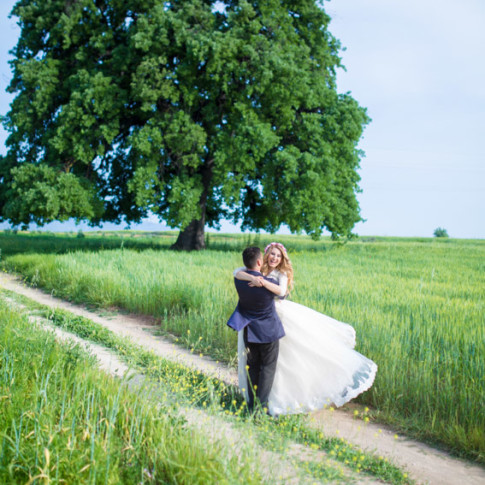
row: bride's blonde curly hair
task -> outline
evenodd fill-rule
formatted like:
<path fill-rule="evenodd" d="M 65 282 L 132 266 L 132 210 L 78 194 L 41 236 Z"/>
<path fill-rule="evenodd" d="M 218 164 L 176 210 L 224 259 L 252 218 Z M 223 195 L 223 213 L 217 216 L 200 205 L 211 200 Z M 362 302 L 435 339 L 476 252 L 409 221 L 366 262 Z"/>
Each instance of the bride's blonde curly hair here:
<path fill-rule="evenodd" d="M 287 254 L 287 251 L 283 244 L 275 242 L 272 242 L 266 246 L 264 252 L 263 263 L 261 269 L 261 273 L 266 276 L 272 271 L 269 266 L 268 261 L 269 254 L 272 248 L 274 247 L 278 249 L 282 255 L 281 262 L 276 268 L 277 270 L 286 275 L 288 279 L 288 283 L 287 294 L 288 295 L 293 287 L 293 271 L 292 264 Z"/>

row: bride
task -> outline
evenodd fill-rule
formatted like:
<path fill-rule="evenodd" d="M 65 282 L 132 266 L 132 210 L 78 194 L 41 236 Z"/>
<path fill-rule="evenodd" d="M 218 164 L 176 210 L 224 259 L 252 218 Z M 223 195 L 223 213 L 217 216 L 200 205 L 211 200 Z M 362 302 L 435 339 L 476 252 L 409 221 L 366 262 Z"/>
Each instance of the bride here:
<path fill-rule="evenodd" d="M 319 409 L 331 404 L 341 406 L 371 387 L 377 371 L 377 364 L 354 350 L 355 342 L 355 331 L 351 326 L 299 304 L 285 299 L 292 287 L 293 281 L 293 269 L 285 248 L 282 244 L 274 242 L 265 247 L 262 271 L 263 275 L 278 281 L 276 285 L 266 280 L 264 286 L 276 295 L 275 308 L 287 334 L 280 341 L 278 361 L 273 386 L 269 397 L 268 410 L 271 415 L 299 413 Z M 238 335 L 238 351 L 239 387 L 247 399 L 246 351 L 241 330 Z M 235 278 L 247 281 L 256 286 L 262 286 L 258 277 L 245 273 L 245 268 L 239 268 L 234 271 Z"/>

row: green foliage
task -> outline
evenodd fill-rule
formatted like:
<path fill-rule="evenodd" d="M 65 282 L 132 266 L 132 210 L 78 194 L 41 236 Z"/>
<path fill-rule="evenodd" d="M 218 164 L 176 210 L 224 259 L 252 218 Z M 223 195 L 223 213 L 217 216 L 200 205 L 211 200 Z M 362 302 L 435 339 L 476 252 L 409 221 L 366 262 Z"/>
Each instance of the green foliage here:
<path fill-rule="evenodd" d="M 437 228 L 436 228 L 433 234 L 434 236 L 438 238 L 441 237 L 448 238 L 449 236 L 447 230 L 443 228 L 439 227 Z"/>
<path fill-rule="evenodd" d="M 336 69 L 340 67 L 339 42 L 328 32 L 329 17 L 316 0 L 293 1 L 238 1 L 194 0 L 163 2 L 133 0 L 105 2 L 82 0 L 70 3 L 18 1 L 13 10 L 21 27 L 21 35 L 14 52 L 14 77 L 8 90 L 16 95 L 3 126 L 10 132 L 7 156 L 0 159 L 0 210 L 3 218 L 17 223 L 42 222 L 70 217 L 85 218 L 95 223 L 105 220 L 137 221 L 151 210 L 174 227 L 186 228 L 196 220 L 216 228 L 223 216 L 242 223 L 242 227 L 275 231 L 285 222 L 294 233 L 304 231 L 318 238 L 325 227 L 334 234 L 347 236 L 360 217 L 357 203 L 359 152 L 357 145 L 368 116 L 352 97 L 336 92 Z M 26 171 L 43 181 L 46 176 L 40 167 L 47 167 L 50 174 L 58 174 L 58 180 L 47 189 L 37 188 L 34 195 L 22 179 Z M 12 201 L 19 195 L 32 197 L 36 204 Z"/>
<path fill-rule="evenodd" d="M 51 222 L 55 220 L 65 221 L 72 217 L 79 220 L 87 216 L 95 219 L 103 210 L 101 201 L 96 199 L 96 195 L 84 179 L 75 176 L 71 173 L 58 172 L 50 166 L 25 164 L 11 170 L 13 178 L 11 189 L 7 194 L 8 200 L 4 207 L 4 214 L 15 224 L 26 224 L 33 222 L 41 225 L 45 222 Z"/>

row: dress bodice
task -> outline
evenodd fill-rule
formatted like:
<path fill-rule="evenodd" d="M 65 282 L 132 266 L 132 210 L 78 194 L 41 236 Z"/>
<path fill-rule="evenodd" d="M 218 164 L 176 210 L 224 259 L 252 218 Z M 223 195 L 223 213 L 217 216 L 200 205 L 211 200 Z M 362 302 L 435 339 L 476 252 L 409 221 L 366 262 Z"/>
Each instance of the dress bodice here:
<path fill-rule="evenodd" d="M 288 279 L 287 275 L 275 269 L 275 270 L 271 271 L 267 276 L 268 278 L 272 278 L 278 281 L 279 287 L 280 287 L 280 291 L 279 296 L 283 298 L 286 294 L 288 285 Z"/>

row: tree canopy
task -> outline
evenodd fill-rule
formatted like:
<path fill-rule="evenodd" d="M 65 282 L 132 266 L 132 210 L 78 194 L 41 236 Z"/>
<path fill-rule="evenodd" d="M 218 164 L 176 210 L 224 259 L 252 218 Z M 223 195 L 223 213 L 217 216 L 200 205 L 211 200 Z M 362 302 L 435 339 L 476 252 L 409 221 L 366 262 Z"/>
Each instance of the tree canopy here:
<path fill-rule="evenodd" d="M 21 34 L 13 53 L 13 78 L 8 90 L 16 95 L 3 124 L 9 132 L 7 155 L 0 160 L 0 217 L 16 225 L 74 218 L 98 224 L 104 221 L 138 222 L 151 212 L 181 231 L 176 246 L 187 250 L 204 248 L 204 225 L 217 228 L 223 218 L 242 223 L 242 229 L 275 231 L 284 223 L 294 232 L 304 231 L 317 238 L 326 227 L 335 236 L 348 235 L 360 218 L 357 198 L 360 151 L 356 147 L 369 118 L 349 93 L 337 93 L 336 69 L 340 67 L 340 43 L 329 33 L 330 18 L 316 0 L 210 1 L 206 0 L 18 0 L 11 13 L 18 18 Z"/>

